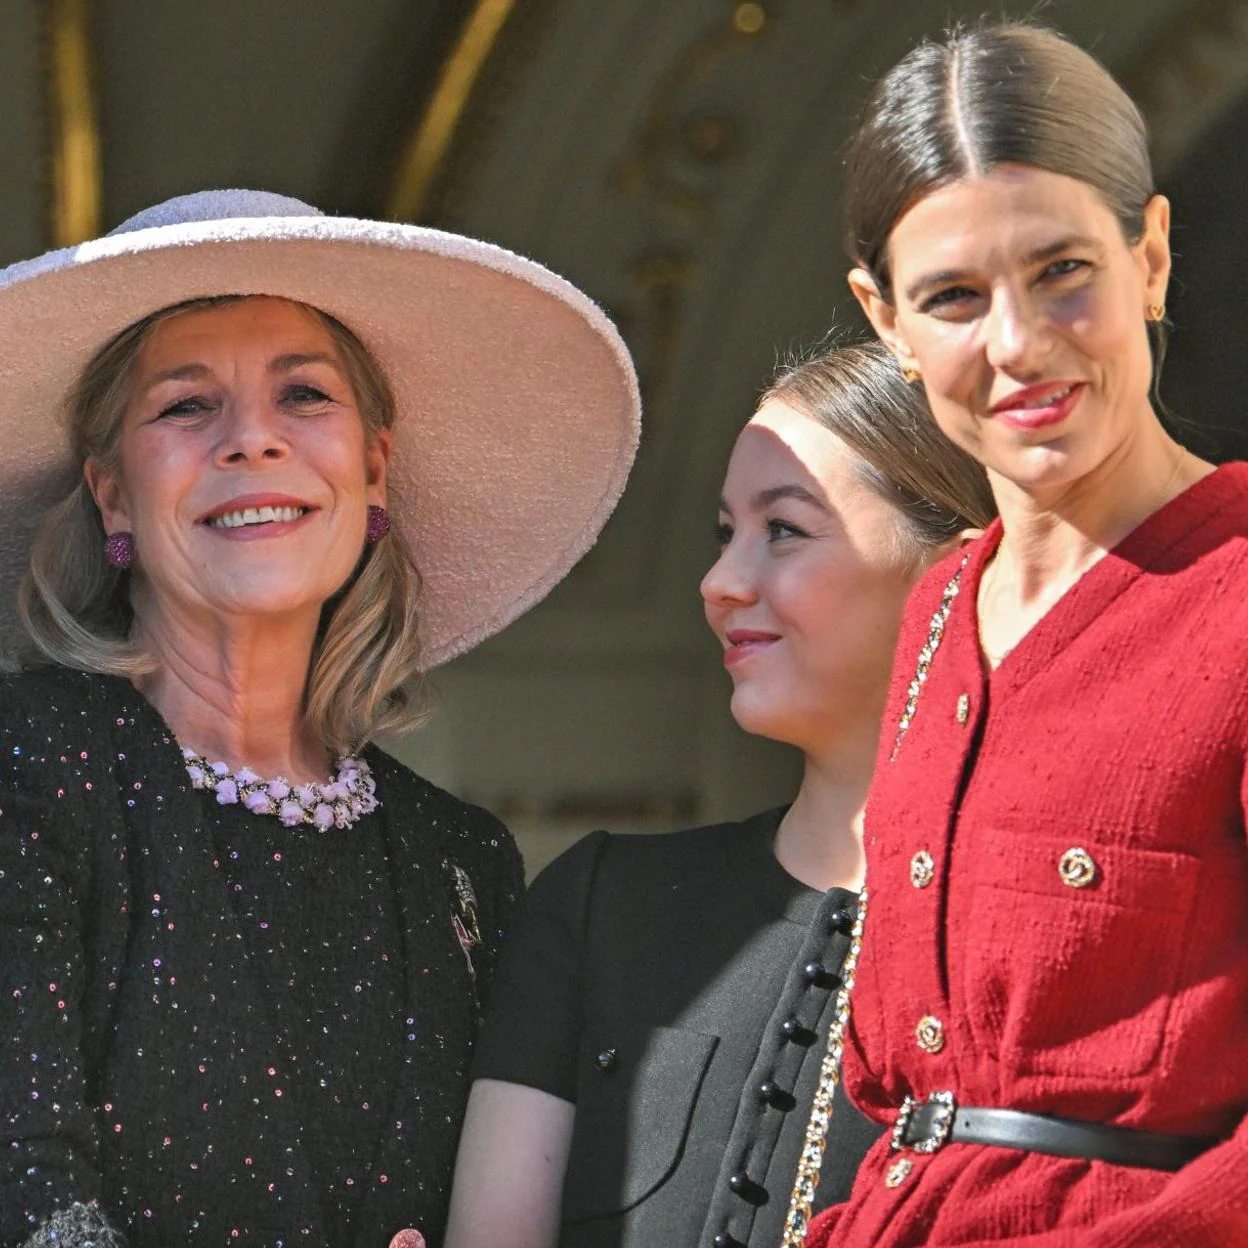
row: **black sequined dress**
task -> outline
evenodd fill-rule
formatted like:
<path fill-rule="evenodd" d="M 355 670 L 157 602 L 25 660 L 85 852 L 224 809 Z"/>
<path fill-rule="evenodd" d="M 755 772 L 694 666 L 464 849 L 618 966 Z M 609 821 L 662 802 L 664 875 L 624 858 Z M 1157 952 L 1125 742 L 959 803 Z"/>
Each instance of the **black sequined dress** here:
<path fill-rule="evenodd" d="M 0 679 L 0 1248 L 244 1245 L 374 1248 L 408 1225 L 440 1244 L 480 997 L 491 977 L 498 939 L 521 885 L 520 861 L 509 835 L 493 817 L 440 791 L 376 749 L 365 750 L 382 806 L 347 830 L 290 829 L 190 788 L 177 744 L 153 708 L 125 682 L 51 668 Z M 455 867 L 467 874 L 475 893 L 481 943 L 467 954 L 456 928 Z"/>

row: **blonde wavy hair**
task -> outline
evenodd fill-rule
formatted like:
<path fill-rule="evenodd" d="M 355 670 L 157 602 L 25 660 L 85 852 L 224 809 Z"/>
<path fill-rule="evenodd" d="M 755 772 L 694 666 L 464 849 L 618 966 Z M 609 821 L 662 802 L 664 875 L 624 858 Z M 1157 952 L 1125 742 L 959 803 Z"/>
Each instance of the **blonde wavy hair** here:
<path fill-rule="evenodd" d="M 19 596 L 20 616 L 39 658 L 84 671 L 132 679 L 152 671 L 157 664 L 137 640 L 127 574 L 109 566 L 104 555 L 105 534 L 100 515 L 80 470 L 89 458 L 116 472 L 123 418 L 131 396 L 136 361 L 156 325 L 186 311 L 240 301 L 248 296 L 222 296 L 173 304 L 134 323 L 112 338 L 87 365 L 67 398 L 68 435 L 79 480 L 69 495 L 52 508 L 39 527 Z M 309 732 L 337 754 L 350 754 L 378 732 L 411 730 L 423 717 L 423 696 L 414 697 L 405 686 L 419 675 L 416 601 L 420 581 L 396 524 L 386 538 L 366 548 L 351 579 L 323 608 L 305 689 L 304 722 Z M 393 395 L 381 369 L 354 333 L 330 315 L 309 306 L 341 353 L 367 435 L 392 427 L 396 414 Z"/>

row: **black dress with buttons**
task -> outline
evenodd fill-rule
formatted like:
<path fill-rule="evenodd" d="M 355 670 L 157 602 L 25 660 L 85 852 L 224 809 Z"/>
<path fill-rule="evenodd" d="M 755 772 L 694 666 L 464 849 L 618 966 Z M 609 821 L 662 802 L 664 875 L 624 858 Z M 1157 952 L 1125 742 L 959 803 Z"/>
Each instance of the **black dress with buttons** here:
<path fill-rule="evenodd" d="M 746 821 L 651 837 L 590 835 L 557 860 L 533 884 L 505 950 L 472 1074 L 535 1087 L 577 1104 L 564 1197 L 560 1248 L 730 1248 L 735 1244 L 774 1248 L 780 1240 L 856 903 L 856 894 L 838 889 L 817 893 L 789 876 L 774 858 L 773 843 L 783 810 L 773 810 Z M 838 1094 L 815 1208 L 845 1199 L 859 1161 L 879 1132 Z"/>

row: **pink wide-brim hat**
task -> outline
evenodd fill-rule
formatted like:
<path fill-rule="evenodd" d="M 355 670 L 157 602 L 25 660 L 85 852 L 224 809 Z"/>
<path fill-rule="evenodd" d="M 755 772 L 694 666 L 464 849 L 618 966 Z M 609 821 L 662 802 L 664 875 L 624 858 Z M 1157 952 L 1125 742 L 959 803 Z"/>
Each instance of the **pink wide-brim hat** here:
<path fill-rule="evenodd" d="M 398 403 L 387 502 L 420 571 L 421 667 L 433 668 L 481 642 L 541 600 L 593 544 L 622 492 L 638 443 L 641 404 L 629 351 L 607 316 L 579 290 L 541 265 L 491 244 L 427 228 L 327 216 L 300 201 L 264 192 L 227 190 L 180 196 L 140 213 L 103 238 L 0 270 L 0 638 L 0 651 L 17 649 L 16 593 L 41 514 L 66 495 L 81 468 L 72 462 L 64 422 L 66 395 L 94 354 L 119 331 L 156 310 L 191 299 L 223 295 L 270 295 L 305 303 L 335 316 L 358 336 L 385 372 Z"/>

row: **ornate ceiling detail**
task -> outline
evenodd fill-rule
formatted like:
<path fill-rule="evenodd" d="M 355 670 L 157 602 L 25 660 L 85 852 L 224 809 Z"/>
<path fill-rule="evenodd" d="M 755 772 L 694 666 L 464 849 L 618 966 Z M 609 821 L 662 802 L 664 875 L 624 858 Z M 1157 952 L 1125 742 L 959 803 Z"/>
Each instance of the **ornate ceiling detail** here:
<path fill-rule="evenodd" d="M 404 153 L 386 196 L 390 218 L 456 229 L 462 206 L 474 197 L 474 179 L 509 108 L 527 80 L 531 66 L 558 19 L 564 0 L 510 0 L 505 21 L 499 22 L 487 49 L 478 41 L 474 43 L 475 70 L 471 89 L 460 99 L 449 141 L 441 146 L 437 163 L 429 162 L 416 196 L 405 193 L 403 185 L 410 163 L 437 100 L 437 91 L 411 126 Z M 476 9 L 462 28 L 462 43 L 476 13 Z"/>
<path fill-rule="evenodd" d="M 96 74 L 91 35 L 91 0 L 47 0 L 42 10 L 47 96 L 47 147 L 51 177 L 50 231 L 52 246 L 66 247 L 97 236 L 102 230 L 102 174 L 99 129 L 93 89 Z"/>
<path fill-rule="evenodd" d="M 391 221 L 420 221 L 427 200 L 478 80 L 515 5 L 516 0 L 476 0 L 457 42 L 444 64 L 434 91 L 404 148 L 395 179 L 387 199 L 385 214 Z"/>
<path fill-rule="evenodd" d="M 651 408 L 678 364 L 688 290 L 699 274 L 701 258 L 716 228 L 715 200 L 748 138 L 749 118 L 744 111 L 699 105 L 697 93 L 730 59 L 751 54 L 765 34 L 768 12 L 760 3 L 740 3 L 682 47 L 667 70 L 656 82 L 634 137 L 611 173 L 607 189 L 612 196 L 646 202 L 655 222 L 653 235 L 625 264 L 631 294 L 612 307 L 638 361 L 643 394 Z"/>

